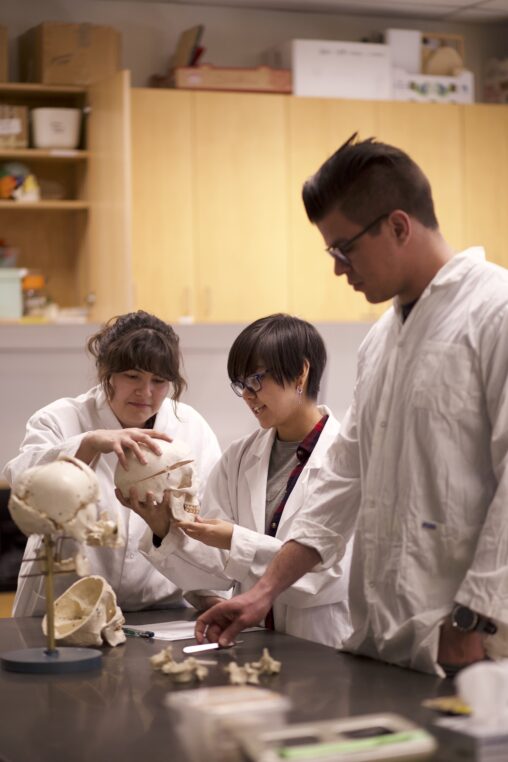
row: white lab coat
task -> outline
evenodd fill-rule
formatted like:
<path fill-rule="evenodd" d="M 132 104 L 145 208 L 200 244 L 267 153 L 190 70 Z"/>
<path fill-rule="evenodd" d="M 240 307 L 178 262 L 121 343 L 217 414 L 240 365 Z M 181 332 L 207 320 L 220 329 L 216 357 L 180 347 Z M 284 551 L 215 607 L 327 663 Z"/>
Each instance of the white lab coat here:
<path fill-rule="evenodd" d="M 83 546 L 82 550 L 90 561 L 91 573 L 104 576 L 114 589 L 121 609 L 130 610 L 182 604 L 180 592 L 165 576 L 158 573 L 138 551 L 138 544 L 147 524 L 136 514 L 119 503 L 114 494 L 114 472 L 118 459 L 113 452 L 99 457 L 93 466 L 99 481 L 100 495 L 99 509 L 107 511 L 111 518 L 117 521 L 126 541 L 125 547 L 117 549 Z M 31 466 L 50 462 L 62 454 L 74 457 L 86 432 L 98 429 L 118 429 L 122 427 L 111 410 L 101 386 L 97 386 L 77 398 L 60 399 L 39 410 L 29 420 L 19 454 L 5 466 L 5 475 L 11 485 L 21 473 Z M 210 471 L 220 456 L 220 449 L 214 433 L 201 415 L 191 407 L 183 403 L 176 403 L 176 415 L 173 401 L 165 399 L 156 417 L 154 429 L 186 442 L 194 454 L 200 483 L 201 496 Z M 13 610 L 15 616 L 28 616 L 45 612 L 43 581 L 40 577 L 20 578 Z M 66 574 L 55 578 L 56 595 L 67 588 L 75 578 Z M 26 543 L 25 558 L 32 558 L 41 538 L 33 534 Z M 64 541 L 69 556 L 76 547 L 73 541 Z M 34 565 L 27 562 L 22 565 L 21 574 L 29 573 Z"/>
<path fill-rule="evenodd" d="M 439 628 L 455 600 L 497 620 L 508 621 L 508 271 L 484 261 L 483 249 L 476 247 L 453 257 L 434 277 L 403 324 L 397 304 L 386 312 L 372 328 L 359 351 L 357 379 L 353 403 L 344 421 L 337 446 L 331 449 L 322 477 L 330 481 L 324 491 L 318 487 L 310 514 L 340 538 L 340 516 L 359 511 L 351 570 L 350 601 L 353 631 L 345 649 L 424 671 L 443 674 L 437 663 Z M 333 556 L 329 532 L 315 542 L 325 559 Z M 303 511 L 301 521 L 310 519 Z"/>
<path fill-rule="evenodd" d="M 173 528 L 158 550 L 151 543 L 151 534 L 147 532 L 140 547 L 158 568 L 185 591 L 213 587 L 216 591 L 228 589 L 234 584 L 234 595 L 249 590 L 262 575 L 283 544 L 293 538 L 292 524 L 301 507 L 312 500 L 312 483 L 319 473 L 326 452 L 338 436 L 339 424 L 327 408 L 321 406 L 320 411 L 329 417 L 317 443 L 288 499 L 275 538 L 265 534 L 266 491 L 268 468 L 275 430 L 260 430 L 232 444 L 210 474 L 202 506 L 202 516 L 229 520 L 235 523 L 230 551 L 218 551 L 188 537 L 180 530 Z M 342 561 L 307 574 L 277 598 L 273 607 L 275 627 L 278 631 L 337 647 L 350 632 L 347 596 L 350 556 L 350 546 Z M 304 544 L 309 544 L 304 536 L 297 539 Z"/>

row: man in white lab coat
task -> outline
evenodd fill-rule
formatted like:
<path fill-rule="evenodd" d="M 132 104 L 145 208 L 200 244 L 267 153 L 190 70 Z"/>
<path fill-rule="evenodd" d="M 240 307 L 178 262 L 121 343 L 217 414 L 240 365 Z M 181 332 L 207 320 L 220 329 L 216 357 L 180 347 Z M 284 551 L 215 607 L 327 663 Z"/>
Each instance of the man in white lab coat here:
<path fill-rule="evenodd" d="M 328 565 L 343 546 L 341 517 L 353 511 L 358 517 L 351 572 L 350 599 L 353 633 L 344 649 L 427 672 L 447 673 L 484 658 L 499 623 L 508 623 L 508 338 L 508 271 L 486 262 L 483 249 L 476 247 L 456 254 L 439 231 L 428 180 L 410 157 L 396 148 L 371 140 L 357 142 L 354 135 L 304 184 L 303 197 L 308 216 L 321 232 L 337 276 L 346 275 L 349 284 L 374 304 L 393 299 L 393 305 L 372 328 L 360 348 L 354 397 L 335 447 L 330 448 L 328 461 L 316 478 L 311 510 L 300 514 L 287 541 L 259 583 L 246 594 L 212 608 L 198 619 L 197 637 L 226 642 L 245 626 L 259 620 L 273 599 L 295 579 L 318 564 Z M 315 527 L 310 540 L 305 539 L 306 525 Z"/>

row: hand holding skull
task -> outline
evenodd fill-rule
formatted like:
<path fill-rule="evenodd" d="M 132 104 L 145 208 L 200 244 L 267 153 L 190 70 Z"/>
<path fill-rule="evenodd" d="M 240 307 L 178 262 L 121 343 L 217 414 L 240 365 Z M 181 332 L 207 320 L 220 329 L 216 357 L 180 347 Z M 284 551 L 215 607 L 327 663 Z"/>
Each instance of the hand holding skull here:
<path fill-rule="evenodd" d="M 119 461 L 125 469 L 129 469 L 127 453 L 131 453 L 141 464 L 146 464 L 147 460 L 146 455 L 147 449 L 157 455 L 162 454 L 157 440 L 171 442 L 171 438 L 163 433 L 148 429 L 132 428 L 124 428 L 120 429 L 109 429 L 89 431 L 84 437 L 75 456 L 89 465 L 98 454 L 114 452 L 117 456 Z"/>
<path fill-rule="evenodd" d="M 123 505 L 133 510 L 143 518 L 157 536 L 163 537 L 168 533 L 171 520 L 192 522 L 199 512 L 199 503 L 197 497 L 197 488 L 198 482 L 195 470 L 193 457 L 184 443 L 176 441 L 166 442 L 160 439 L 158 443 L 160 455 L 141 445 L 145 462 L 138 461 L 132 451 L 127 454 L 127 470 L 119 463 L 115 472 L 116 495 Z"/>
<path fill-rule="evenodd" d="M 121 504 L 137 513 L 147 524 L 155 535 L 161 539 L 165 537 L 169 531 L 172 519 L 172 514 L 169 496 L 169 492 L 165 491 L 162 502 L 157 502 L 152 492 L 147 492 L 144 501 L 140 501 L 136 487 L 131 487 L 129 494 L 129 498 L 125 499 L 120 490 L 116 488 L 115 493 L 117 498 Z"/>

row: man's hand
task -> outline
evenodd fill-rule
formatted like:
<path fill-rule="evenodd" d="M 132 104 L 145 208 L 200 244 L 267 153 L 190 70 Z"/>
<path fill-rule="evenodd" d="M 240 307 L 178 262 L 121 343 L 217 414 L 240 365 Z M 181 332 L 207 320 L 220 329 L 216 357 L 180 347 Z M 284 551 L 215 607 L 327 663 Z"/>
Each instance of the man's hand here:
<path fill-rule="evenodd" d="M 190 537 L 207 545 L 221 549 L 230 550 L 234 524 L 230 522 L 218 519 L 203 519 L 198 516 L 194 522 L 188 521 L 179 521 L 175 524 L 180 528 Z"/>
<path fill-rule="evenodd" d="M 131 487 L 128 501 L 123 497 L 121 491 L 116 488 L 115 495 L 121 504 L 137 513 L 148 525 L 154 534 L 162 539 L 166 536 L 170 529 L 172 516 L 167 493 L 166 492 L 162 503 L 157 503 L 152 492 L 147 492 L 145 502 L 139 501 L 136 489 L 135 487 Z"/>
<path fill-rule="evenodd" d="M 114 429 L 96 430 L 88 432 L 83 438 L 76 454 L 77 458 L 89 465 L 98 453 L 107 453 L 114 452 L 122 465 L 127 470 L 126 452 L 130 450 L 143 465 L 147 462 L 141 446 L 145 446 L 157 454 L 162 454 L 156 440 L 172 441 L 171 437 L 163 433 L 148 429 L 132 428 L 124 429 Z"/>
<path fill-rule="evenodd" d="M 458 669 L 483 660 L 487 657 L 484 645 L 485 637 L 482 633 L 476 632 L 463 633 L 452 625 L 450 616 L 441 625 L 438 654 L 438 663 L 444 667 L 454 667 Z"/>
<path fill-rule="evenodd" d="M 229 645 L 240 631 L 250 626 L 256 625 L 263 621 L 273 602 L 278 595 L 321 561 L 318 551 L 291 540 L 285 543 L 269 565 L 265 573 L 249 591 L 213 607 L 199 617 L 196 623 L 195 637 L 200 644 L 206 639 L 224 646 Z"/>
<path fill-rule="evenodd" d="M 272 600 L 268 592 L 257 584 L 254 588 L 234 598 L 217 604 L 200 615 L 196 622 L 195 635 L 197 642 L 201 644 L 207 640 L 211 642 L 217 642 L 222 646 L 226 646 L 233 642 L 238 634 L 245 628 L 262 623 L 271 606 Z"/>

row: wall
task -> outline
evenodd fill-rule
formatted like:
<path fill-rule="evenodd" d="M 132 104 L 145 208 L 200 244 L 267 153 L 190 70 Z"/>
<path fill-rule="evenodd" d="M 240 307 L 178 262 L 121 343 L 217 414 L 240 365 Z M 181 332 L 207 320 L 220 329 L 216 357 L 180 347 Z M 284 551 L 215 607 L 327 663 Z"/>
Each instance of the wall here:
<path fill-rule="evenodd" d="M 96 326 L 30 326 L 0 325 L 0 399 L 1 403 L 0 474 L 6 462 L 16 454 L 24 434 L 26 421 L 35 410 L 59 397 L 79 395 L 94 383 L 95 374 L 92 362 L 84 350 L 86 338 L 95 331 Z M 217 434 L 223 448 L 235 439 L 253 430 L 257 425 L 247 407 L 230 389 L 226 368 L 227 355 L 230 345 L 243 326 L 239 325 L 207 326 L 178 326 L 188 386 L 183 399 L 203 414 Z M 331 407 L 337 417 L 342 418 L 349 404 L 354 384 L 357 348 L 368 330 L 368 324 L 323 324 L 318 326 L 327 346 L 329 359 L 320 399 Z"/>
<path fill-rule="evenodd" d="M 165 73 L 179 35 L 183 30 L 198 23 L 205 24 L 204 44 L 206 48 L 205 60 L 216 65 L 235 66 L 257 66 L 262 60 L 264 51 L 292 38 L 357 40 L 390 27 L 401 28 L 417 28 L 426 31 L 458 33 L 464 35 L 468 67 L 473 70 L 478 84 L 482 81 L 484 64 L 490 56 L 508 57 L 507 24 L 459 24 L 399 17 L 365 16 L 263 10 L 148 2 L 129 2 L 120 0 L 1 0 L 0 21 L 8 26 L 10 38 L 10 79 L 16 81 L 15 38 L 28 28 L 44 20 L 79 21 L 112 25 L 123 33 L 123 66 L 131 70 L 133 86 L 145 86 L 152 73 Z"/>

